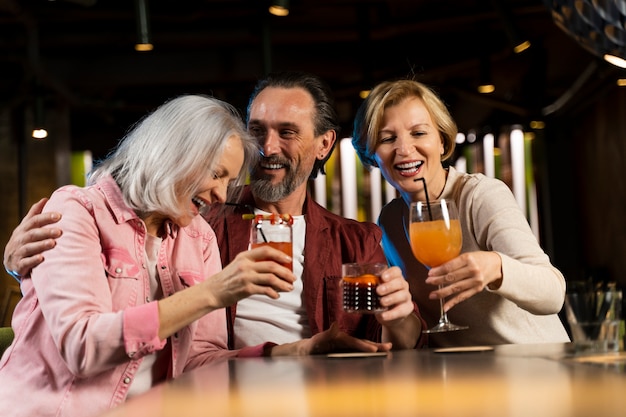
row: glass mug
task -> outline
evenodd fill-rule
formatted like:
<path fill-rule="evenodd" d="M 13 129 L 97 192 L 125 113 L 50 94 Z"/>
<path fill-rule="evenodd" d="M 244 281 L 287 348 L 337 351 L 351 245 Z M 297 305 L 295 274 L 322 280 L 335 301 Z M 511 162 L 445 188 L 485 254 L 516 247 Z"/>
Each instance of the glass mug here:
<path fill-rule="evenodd" d="M 291 257 L 293 256 L 292 233 L 293 217 L 288 214 L 256 214 L 252 219 L 250 245 L 251 249 L 263 246 L 270 246 L 280 250 Z M 293 271 L 293 262 L 281 264 Z"/>
<path fill-rule="evenodd" d="M 345 312 L 364 313 L 374 313 L 386 310 L 380 304 L 380 299 L 376 292 L 376 288 L 380 283 L 380 275 L 387 269 L 387 265 L 383 263 L 348 263 L 342 265 L 342 278 L 343 308 Z"/>

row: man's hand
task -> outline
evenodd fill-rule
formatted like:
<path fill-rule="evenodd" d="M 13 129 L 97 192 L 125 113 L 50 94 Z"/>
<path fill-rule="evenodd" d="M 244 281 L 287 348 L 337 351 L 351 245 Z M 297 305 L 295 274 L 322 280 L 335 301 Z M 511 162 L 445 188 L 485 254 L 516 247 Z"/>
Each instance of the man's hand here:
<path fill-rule="evenodd" d="M 355 351 L 366 352 L 391 351 L 392 343 L 378 343 L 367 340 L 355 338 L 340 330 L 337 324 L 333 323 L 329 329 L 317 334 L 310 338 L 291 343 L 276 346 L 272 348 L 271 356 L 301 356 L 337 352 Z"/>
<path fill-rule="evenodd" d="M 3 262 L 6 270 L 11 271 L 11 275 L 18 279 L 29 276 L 32 269 L 44 260 L 43 252 L 44 252 L 56 246 L 56 239 L 62 235 L 61 229 L 53 227 L 43 227 L 55 223 L 61 219 L 61 213 L 41 213 L 48 199 L 43 198 L 32 206 L 21 222 L 14 230 L 10 238 L 5 247 Z"/>

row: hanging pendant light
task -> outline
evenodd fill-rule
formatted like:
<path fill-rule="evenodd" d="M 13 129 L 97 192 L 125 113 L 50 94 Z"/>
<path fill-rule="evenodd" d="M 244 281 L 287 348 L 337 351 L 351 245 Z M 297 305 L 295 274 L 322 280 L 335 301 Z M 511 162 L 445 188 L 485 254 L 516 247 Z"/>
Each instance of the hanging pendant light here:
<path fill-rule="evenodd" d="M 151 51 L 153 48 L 148 17 L 148 0 L 135 0 L 135 6 L 137 26 L 137 42 L 135 46 L 135 51 L 144 52 Z"/>
<path fill-rule="evenodd" d="M 482 94 L 489 94 L 495 92 L 495 86 L 492 81 L 491 77 L 490 64 L 487 58 L 483 58 L 480 60 L 479 77 L 479 84 L 477 88 L 477 91 Z"/>
<path fill-rule="evenodd" d="M 44 139 L 48 136 L 48 132 L 45 127 L 44 110 L 44 101 L 42 96 L 37 95 L 34 102 L 33 119 L 33 124 L 32 137 L 36 139 Z"/>
<path fill-rule="evenodd" d="M 289 13 L 289 0 L 272 0 L 268 9 L 270 13 L 276 16 L 283 17 L 288 15 Z"/>

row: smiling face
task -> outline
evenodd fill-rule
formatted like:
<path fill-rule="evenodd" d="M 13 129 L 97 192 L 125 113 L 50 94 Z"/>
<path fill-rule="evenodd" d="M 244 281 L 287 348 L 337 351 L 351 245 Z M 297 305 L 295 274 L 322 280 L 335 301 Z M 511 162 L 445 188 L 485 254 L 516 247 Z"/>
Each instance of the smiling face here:
<path fill-rule="evenodd" d="M 244 162 L 244 153 L 242 143 L 240 138 L 236 136 L 230 136 L 224 146 L 223 152 L 218 162 L 213 170 L 207 172 L 201 184 L 198 192 L 190 198 L 189 196 L 182 196 L 179 203 L 182 210 L 180 211 L 187 214 L 171 219 L 174 223 L 182 227 L 188 226 L 196 215 L 209 209 L 211 204 L 216 202 L 223 203 L 226 201 L 227 192 L 229 183 L 236 180 L 240 170 Z M 157 236 L 165 218 L 156 214 L 151 214 L 145 220 L 149 233 Z"/>
<path fill-rule="evenodd" d="M 324 158 L 331 149 L 334 136 L 330 141 L 327 133 L 315 137 L 315 104 L 310 94 L 302 88 L 283 88 L 267 87 L 258 94 L 250 105 L 248 127 L 249 133 L 257 139 L 261 147 L 262 157 L 251 172 L 251 187 L 256 199 L 268 203 L 278 202 L 296 192 L 303 197 L 306 192 L 306 182 L 312 172 L 315 160 Z"/>
<path fill-rule="evenodd" d="M 192 217 L 209 208 L 210 205 L 216 202 L 225 203 L 229 184 L 237 179 L 239 172 L 243 165 L 244 161 L 244 153 L 242 143 L 240 137 L 232 136 L 228 138 L 219 161 L 213 171 L 208 172 L 204 180 L 201 184 L 199 192 L 189 201 L 185 203 L 190 207 L 191 218 L 184 217 L 178 220 L 178 224 L 184 226 L 183 221 L 189 223 Z"/>
<path fill-rule="evenodd" d="M 443 140 L 430 114 L 421 99 L 414 97 L 408 97 L 400 102 L 385 109 L 383 115 L 380 131 L 376 132 L 377 138 L 374 159 L 386 180 L 396 188 L 407 202 L 422 200 L 426 199 L 422 181 L 415 181 L 419 178 L 424 178 L 427 184 L 430 199 L 435 199 L 443 189 L 446 179 L 446 173 L 441 163 L 441 157 L 444 152 Z"/>

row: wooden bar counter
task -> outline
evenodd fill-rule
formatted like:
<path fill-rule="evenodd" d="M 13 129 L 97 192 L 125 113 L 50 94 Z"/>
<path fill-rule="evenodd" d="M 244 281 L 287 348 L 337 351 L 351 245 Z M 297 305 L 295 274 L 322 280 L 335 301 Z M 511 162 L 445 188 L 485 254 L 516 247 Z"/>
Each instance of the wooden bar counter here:
<path fill-rule="evenodd" d="M 526 417 L 585 417 L 626 416 L 626 352 L 592 356 L 573 355 L 571 344 L 545 344 L 541 345 L 506 345 L 466 352 L 454 352 L 431 350 L 411 350 L 391 352 L 385 356 L 363 357 L 330 357 L 325 355 L 304 357 L 233 359 L 213 364 L 193 371 L 176 380 L 160 385 L 103 415 L 107 417 L 126 417 L 149 416 L 153 417 L 248 416 L 294 417 L 343 416 L 358 417 L 379 416 L 400 417 L 404 416 L 497 417 L 515 416 Z"/>

